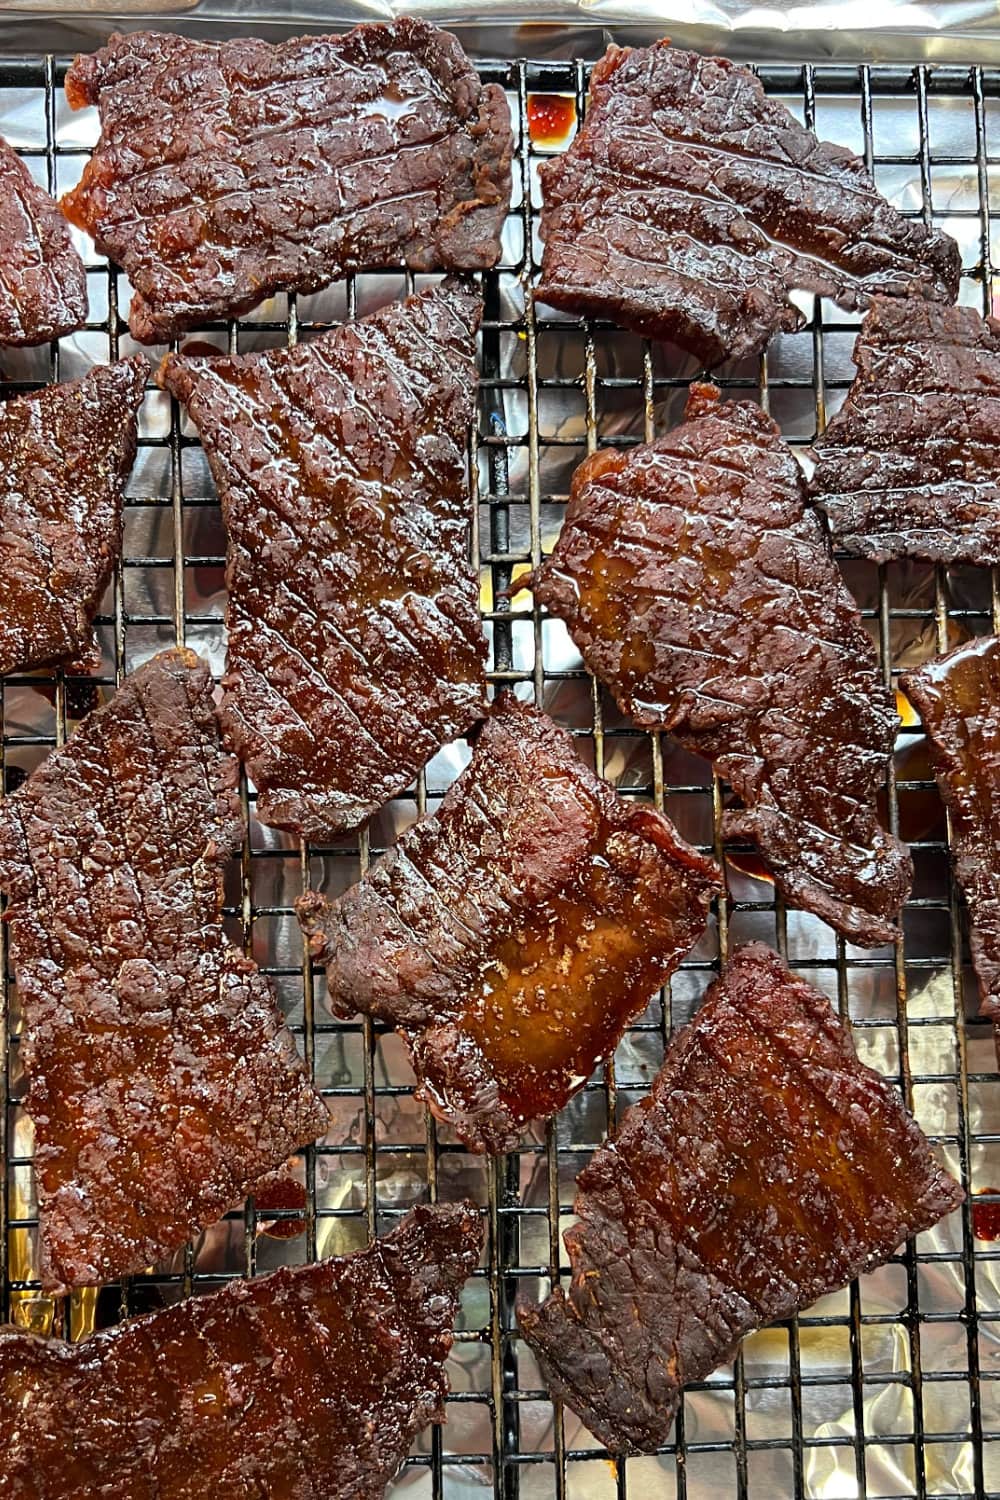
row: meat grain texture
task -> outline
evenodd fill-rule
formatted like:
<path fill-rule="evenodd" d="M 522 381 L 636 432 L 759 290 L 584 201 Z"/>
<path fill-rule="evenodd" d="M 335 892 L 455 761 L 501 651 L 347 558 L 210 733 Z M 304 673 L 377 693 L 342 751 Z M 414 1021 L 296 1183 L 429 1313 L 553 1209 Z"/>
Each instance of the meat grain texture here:
<path fill-rule="evenodd" d="M 363 25 L 343 36 L 299 37 L 274 45 L 250 37 L 209 43 L 161 33 L 113 35 L 104 49 L 77 57 L 66 76 L 67 97 L 74 107 L 99 106 L 102 134 L 79 184 L 62 202 L 69 219 L 92 234 L 99 250 L 124 268 L 132 283 L 129 327 L 140 342 L 161 343 L 209 319 L 239 316 L 280 290 L 312 293 L 344 273 L 402 263 L 414 271 L 487 269 L 496 262 L 510 197 L 512 140 L 508 104 L 500 86 L 483 86 L 456 38 L 420 20 Z"/>
<path fill-rule="evenodd" d="M 205 1500 L 205 1496 L 269 1496 L 292 1500 L 380 1500 L 421 1428 L 443 1421 L 447 1383 L 444 1370 L 462 1285 L 478 1263 L 484 1234 L 471 1203 L 415 1207 L 394 1231 L 358 1254 L 279 1271 L 133 1319 L 74 1344 L 0 1330 L 0 1440 L 6 1500 Z"/>
<path fill-rule="evenodd" d="M 682 841 L 671 823 L 648 805 L 626 802 L 579 761 L 570 736 L 542 712 L 504 693 L 481 732 L 471 764 L 446 795 L 437 812 L 409 829 L 371 873 L 336 903 L 310 892 L 297 903 L 312 956 L 324 963 L 331 1008 L 339 1018 L 362 1012 L 397 1027 L 409 1048 L 424 1099 L 475 1150 L 498 1152 L 515 1148 L 529 1122 L 555 1114 L 584 1083 L 704 931 L 711 897 L 721 884 L 718 867 Z"/>
<path fill-rule="evenodd" d="M 86 669 L 99 664 L 100 654 L 92 624 L 121 551 L 123 491 L 136 456 L 137 415 L 149 366 L 142 357 L 93 368 L 85 377 L 12 399 L 0 406 L 0 573 L 5 596 L 0 615 L 0 675 L 63 663 Z"/>
<path fill-rule="evenodd" d="M 992 565 L 1000 563 L 1000 321 L 982 318 L 971 308 L 879 298 L 866 317 L 853 350 L 857 373 L 845 402 L 813 446 L 815 466 L 810 485 L 810 497 L 825 510 L 838 542 L 850 551 L 878 562 L 908 557 L 936 563 Z"/>
<path fill-rule="evenodd" d="M 23 1022 L 21 1057 L 28 1083 L 26 1107 L 33 1123 L 43 1288 L 52 1291 L 116 1279 L 161 1261 L 230 1208 L 294 1150 L 325 1133 L 328 1112 L 309 1081 L 267 979 L 225 936 L 222 923 L 223 867 L 243 841 L 237 762 L 221 749 L 208 667 L 190 652 L 172 651 L 155 658 L 126 679 L 113 699 L 82 722 L 65 746 L 52 752 L 19 790 L 0 804 L 0 884 L 7 895 L 11 952 Z"/>
<path fill-rule="evenodd" d="M 950 304 L 957 295 L 961 266 L 959 247 L 948 236 L 905 217 L 881 196 L 860 159 L 841 146 L 820 141 L 765 91 L 751 71 L 723 58 L 702 56 L 661 43 L 642 50 L 611 48 L 593 70 L 586 122 L 566 153 L 542 165 L 544 257 L 537 297 L 555 307 L 614 320 L 637 333 L 676 342 L 709 366 L 759 353 L 775 333 L 801 328 L 804 318 L 789 300 L 789 290 L 801 289 L 831 298 L 846 309 L 864 308 L 875 293 L 921 296 Z"/>
<path fill-rule="evenodd" d="M 667 1439 L 683 1386 L 733 1359 L 743 1336 L 765 1324 L 788 1317 L 885 1261 L 903 1241 L 929 1228 L 963 1201 L 962 1188 L 936 1163 L 929 1144 L 887 1080 L 858 1062 L 848 1028 L 835 1016 L 826 998 L 791 973 L 764 944 L 737 949 L 723 978 L 710 988 L 694 1021 L 674 1037 L 650 1095 L 627 1113 L 614 1140 L 606 1143 L 577 1178 L 576 1223 L 564 1235 L 573 1273 L 568 1292 L 558 1288 L 542 1306 L 519 1302 L 518 1320 L 554 1395 L 566 1401 L 611 1451 L 655 1449 Z"/>
<path fill-rule="evenodd" d="M 27 163 L 0 137 L 0 346 L 31 346 L 59 338 L 78 329 L 85 321 L 88 309 L 86 274 L 83 262 L 73 246 L 70 227 L 56 202 L 33 178 Z"/>
<path fill-rule="evenodd" d="M 984 637 L 967 641 L 946 655 L 901 678 L 902 687 L 921 715 L 940 792 L 951 818 L 951 849 L 955 875 L 968 903 L 971 955 L 978 982 L 982 1014 L 993 1021 L 1000 1056 L 1000 744 L 1000 638 Z"/>
<path fill-rule="evenodd" d="M 455 282 L 419 294 L 295 348 L 223 359 L 169 357 L 159 381 L 185 402 L 202 439 L 217 486 L 227 533 L 228 653 L 221 718 L 228 742 L 246 762 L 258 790 L 257 813 L 261 820 L 322 842 L 357 825 L 406 786 L 439 748 L 469 728 L 485 712 L 484 642 L 477 581 L 469 555 L 470 510 L 465 454 L 476 389 L 475 340 L 482 300 L 471 286 Z"/>
<path fill-rule="evenodd" d="M 565 621 L 588 666 L 611 690 L 623 711 L 645 728 L 669 730 L 686 748 L 711 760 L 745 806 L 723 813 L 724 837 L 755 842 L 787 900 L 823 918 L 853 942 L 872 948 L 898 936 L 895 918 L 910 887 L 912 868 L 906 848 L 880 826 L 876 806 L 898 729 L 894 698 L 882 681 L 874 647 L 826 546 L 819 520 L 806 503 L 802 473 L 771 419 L 755 403 L 720 403 L 714 386 L 693 386 L 683 425 L 653 443 L 623 452 L 598 452 L 575 472 L 563 529 L 550 558 L 523 583 L 549 612 Z"/>

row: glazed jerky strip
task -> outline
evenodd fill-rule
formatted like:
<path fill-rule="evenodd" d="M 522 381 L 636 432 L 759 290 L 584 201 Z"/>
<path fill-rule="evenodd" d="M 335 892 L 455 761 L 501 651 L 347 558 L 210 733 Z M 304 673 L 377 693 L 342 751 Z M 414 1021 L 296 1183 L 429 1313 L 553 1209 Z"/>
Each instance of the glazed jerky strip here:
<path fill-rule="evenodd" d="M 510 201 L 512 140 L 507 100 L 499 85 L 483 86 L 456 39 L 423 22 L 406 19 L 359 27 L 345 36 L 300 37 L 275 45 L 248 37 L 215 44 L 157 32 L 112 36 L 104 49 L 76 58 L 66 77 L 67 96 L 72 106 L 98 105 L 103 132 L 79 185 L 63 201 L 68 218 L 92 234 L 100 251 L 125 268 L 134 289 L 128 317 L 133 335 L 142 342 L 163 342 L 207 319 L 239 316 L 279 290 L 314 291 L 347 272 L 404 263 L 413 270 L 474 270 L 492 267 L 500 252 L 499 235 Z"/>
<path fill-rule="evenodd" d="M 416 1207 L 391 1234 L 358 1254 L 240 1282 L 69 1344 L 14 1331 L 0 1332 L 0 1446 L 5 1500 L 166 1500 L 205 1500 L 205 1496 L 272 1496 L 295 1500 L 380 1500 L 418 1432 L 430 1422 L 444 1421 L 445 1369 L 461 1287 L 479 1259 L 483 1231 L 471 1205 Z"/>
<path fill-rule="evenodd" d="M 815 466 L 809 494 L 825 510 L 838 541 L 850 551 L 879 562 L 907 556 L 938 563 L 1000 564 L 1000 322 L 982 319 L 972 308 L 878 298 L 861 329 L 853 352 L 858 371 L 845 403 L 813 447 Z"/>
<path fill-rule="evenodd" d="M 159 381 L 186 403 L 212 465 L 227 531 L 228 650 L 222 720 L 228 742 L 246 762 L 258 792 L 259 819 L 321 841 L 356 826 L 406 786 L 439 748 L 471 726 L 484 713 L 486 644 L 480 624 L 478 583 L 469 559 L 469 499 L 464 458 L 475 393 L 475 338 L 482 302 L 473 287 L 451 281 L 293 349 L 215 360 L 171 356 L 163 365 Z"/>
<path fill-rule="evenodd" d="M 764 90 L 749 69 L 659 43 L 645 50 L 611 49 L 592 72 L 587 120 L 567 152 L 541 166 L 544 201 L 540 229 L 545 244 L 538 298 L 557 307 L 612 319 L 644 335 L 676 341 L 709 365 L 758 353 L 775 333 L 799 328 L 804 320 L 787 296 L 793 287 L 813 291 L 849 309 L 864 307 L 877 292 L 954 302 L 962 264 L 957 244 L 947 236 L 905 217 L 879 194 L 862 162 L 845 148 L 820 141 Z"/>
<path fill-rule="evenodd" d="M 115 1279 L 161 1260 L 239 1201 L 255 1183 L 326 1129 L 327 1111 L 310 1084 L 267 981 L 222 932 L 222 866 L 241 845 L 244 825 L 237 790 L 237 763 L 221 749 L 208 667 L 190 652 L 170 651 L 130 675 L 113 699 L 83 722 L 0 807 L 0 883 L 9 897 L 11 951 L 23 1021 L 21 1056 L 28 1083 L 26 1106 L 34 1126 L 43 1285 L 48 1291 Z"/>
<path fill-rule="evenodd" d="M 951 846 L 956 878 L 964 893 L 969 910 L 971 954 L 979 986 L 982 1014 L 1000 1024 L 1000 638 L 988 637 L 968 641 L 946 655 L 901 678 L 902 687 L 921 715 L 940 792 L 951 817 Z"/>
<path fill-rule="evenodd" d="M 479 736 L 471 764 L 445 796 L 438 811 L 408 830 L 375 869 L 337 903 L 311 893 L 297 903 L 312 954 L 324 964 L 333 1014 L 348 1017 L 361 1010 L 401 1030 L 429 1106 L 476 1150 L 512 1150 L 529 1121 L 554 1114 L 582 1086 L 701 934 L 721 872 L 681 840 L 670 822 L 646 805 L 626 803 L 578 760 L 570 736 L 537 710 L 504 693 Z"/>
<path fill-rule="evenodd" d="M 653 443 L 623 452 L 598 452 L 575 472 L 564 526 L 551 556 L 522 586 L 531 587 L 538 602 L 565 622 L 587 665 L 611 690 L 622 709 L 644 727 L 670 730 L 686 748 L 711 760 L 746 806 L 723 814 L 723 834 L 755 841 L 785 896 L 865 947 L 891 941 L 898 933 L 894 920 L 910 887 L 911 863 L 904 847 L 880 827 L 875 806 L 898 726 L 893 697 L 881 680 L 875 650 L 827 549 L 818 519 L 804 503 L 804 483 L 797 462 L 770 419 L 753 403 L 719 404 L 715 387 L 693 386 L 684 424 Z"/>
<path fill-rule="evenodd" d="M 121 551 L 123 490 L 136 455 L 138 409 L 149 370 L 144 357 L 93 368 L 80 380 L 51 386 L 0 405 L 0 575 L 5 596 L 0 614 L 0 675 L 67 662 L 86 669 L 101 659 L 92 624 Z"/>
<path fill-rule="evenodd" d="M 33 180 L 30 169 L 5 140 L 0 137 L 0 346 L 37 345 L 73 332 L 85 322 L 88 308 L 86 273 L 82 262 L 72 244 L 70 227 L 55 201 Z"/>
<path fill-rule="evenodd" d="M 764 1324 L 787 1318 L 886 1260 L 903 1241 L 927 1229 L 963 1201 L 962 1189 L 936 1163 L 926 1140 L 887 1080 L 858 1062 L 849 1033 L 822 995 L 791 974 L 770 950 L 756 943 L 736 951 L 723 978 L 711 987 L 694 1021 L 674 1037 L 650 1097 L 628 1112 L 614 1140 L 605 1143 L 577 1179 L 576 1223 L 565 1235 L 573 1272 L 568 1294 L 559 1289 L 541 1306 L 520 1302 L 518 1319 L 554 1395 L 563 1398 L 611 1450 L 652 1449 L 665 1442 L 684 1386 L 732 1359 L 743 1336 Z"/>

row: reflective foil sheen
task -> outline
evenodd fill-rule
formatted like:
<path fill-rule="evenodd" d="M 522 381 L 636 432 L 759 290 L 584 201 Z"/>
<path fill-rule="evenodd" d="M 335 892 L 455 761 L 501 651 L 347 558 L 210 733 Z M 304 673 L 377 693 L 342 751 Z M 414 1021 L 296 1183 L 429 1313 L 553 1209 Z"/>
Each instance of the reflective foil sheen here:
<path fill-rule="evenodd" d="M 237 1275 L 353 1249 L 427 1195 L 476 1197 L 492 1225 L 489 1265 L 468 1287 L 450 1374 L 455 1395 L 441 1436 L 425 1434 L 392 1494 L 410 1500 L 716 1500 L 720 1497 L 980 1496 L 1000 1492 L 1000 1246 L 990 1205 L 1000 1202 L 1000 1091 L 991 1036 L 976 1016 L 960 911 L 948 873 L 947 830 L 915 714 L 899 699 L 903 717 L 886 814 L 914 849 L 916 881 L 899 950 L 852 950 L 817 919 L 783 909 L 753 852 L 730 852 L 727 901 L 701 944 L 619 1047 L 613 1066 L 519 1152 L 494 1164 L 468 1154 L 416 1105 L 402 1042 L 360 1021 L 334 1024 L 322 1004 L 322 976 L 309 974 L 291 904 L 306 881 L 332 895 L 343 890 L 442 792 L 469 758 L 464 742 L 448 749 L 357 838 L 317 851 L 251 821 L 249 843 L 228 884 L 231 932 L 270 974 L 332 1110 L 328 1143 L 294 1162 L 272 1196 L 209 1230 L 185 1255 L 124 1287 L 84 1293 L 59 1307 L 38 1295 L 31 1127 L 23 1112 L 16 990 L 7 984 L 3 1312 L 23 1326 L 76 1336 Z M 569 1222 L 575 1174 L 617 1116 L 648 1089 L 670 1031 L 691 1016 L 726 946 L 756 937 L 777 946 L 853 1020 L 861 1058 L 898 1081 L 950 1167 L 978 1197 L 878 1272 L 785 1325 L 751 1337 L 737 1363 L 688 1393 L 668 1449 L 612 1467 L 573 1414 L 554 1412 L 512 1320 L 516 1291 L 542 1294 L 566 1265 L 559 1235 Z M 508 88 L 519 135 L 515 190 L 500 269 L 486 276 L 481 392 L 469 483 L 492 675 L 579 732 L 579 752 L 624 792 L 664 806 L 684 837 L 711 850 L 728 790 L 668 739 L 635 731 L 585 675 L 564 629 L 503 592 L 553 544 L 574 466 L 597 446 L 635 443 L 679 421 L 692 361 L 614 330 L 555 315 L 529 297 L 537 267 L 538 163 L 573 136 L 583 106 L 587 67 L 609 38 L 647 40 L 659 34 L 760 62 L 765 86 L 822 133 L 867 157 L 883 192 L 904 210 L 931 218 L 959 240 L 966 269 L 960 299 L 984 310 L 999 291 L 1000 94 L 1000 32 L 992 5 L 829 4 L 778 11 L 744 5 L 630 6 L 550 5 L 547 28 L 524 25 L 533 6 L 494 7 L 485 23 L 457 28 L 487 77 Z M 140 452 L 128 491 L 123 562 L 100 617 L 104 665 L 94 681 L 34 674 L 3 685 L 3 776 L 10 791 L 124 672 L 179 639 L 223 666 L 224 536 L 207 466 L 190 428 L 164 393 L 148 391 L 140 416 Z M 65 66 L 37 54 L 41 36 L 63 56 L 108 34 L 108 20 L 4 9 L 0 51 L 0 127 L 46 185 L 63 192 L 76 182 L 98 129 L 95 111 L 71 115 L 58 88 Z M 843 562 L 888 676 L 968 636 L 1000 628 L 1000 593 L 989 571 Z M 724 388 L 766 403 L 791 442 L 803 447 L 840 403 L 851 378 L 855 318 L 805 297 L 806 329 L 775 341 L 765 359 L 720 371 Z M 77 234 L 90 271 L 91 322 L 57 348 L 0 353 L 2 393 L 81 374 L 94 363 L 134 351 L 124 327 L 128 284 Z M 199 330 L 189 342 L 243 352 L 299 338 L 402 295 L 412 283 L 402 272 L 358 276 L 292 305 L 279 296 L 239 323 Z M 179 24 L 201 36 L 254 30 L 272 37 L 395 13 L 386 5 L 328 8 L 269 9 L 190 7 Z M 472 13 L 419 3 L 407 9 L 448 23 Z M 150 24 L 151 12 L 133 7 L 129 24 Z"/>

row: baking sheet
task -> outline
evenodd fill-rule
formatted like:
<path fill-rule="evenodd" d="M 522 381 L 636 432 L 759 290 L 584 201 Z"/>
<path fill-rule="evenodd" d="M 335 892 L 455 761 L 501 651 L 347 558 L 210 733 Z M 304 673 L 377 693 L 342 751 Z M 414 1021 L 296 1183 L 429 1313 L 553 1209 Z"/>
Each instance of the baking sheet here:
<path fill-rule="evenodd" d="M 230 930 L 271 974 L 332 1111 L 328 1142 L 294 1165 L 308 1208 L 288 1188 L 286 1215 L 238 1214 L 207 1232 L 187 1254 L 121 1290 L 77 1294 L 59 1309 L 37 1294 L 30 1126 L 20 1105 L 16 992 L 8 985 L 6 1236 L 2 1243 L 5 1308 L 21 1325 L 76 1335 L 236 1275 L 356 1248 L 421 1197 L 473 1195 L 492 1227 L 489 1261 L 466 1291 L 446 1428 L 423 1437 L 393 1493 L 411 1500 L 575 1500 L 749 1497 L 976 1496 L 1000 1492 L 1000 1260 L 996 1241 L 975 1238 L 971 1208 L 956 1214 L 890 1265 L 785 1326 L 751 1337 L 736 1365 L 689 1392 L 666 1452 L 612 1465 L 572 1414 L 554 1412 L 511 1316 L 516 1290 L 544 1290 L 566 1265 L 559 1235 L 570 1221 L 574 1176 L 613 1119 L 648 1088 L 670 1030 L 692 1014 L 726 943 L 759 937 L 778 947 L 852 1019 L 861 1057 L 901 1082 L 920 1122 L 973 1191 L 1000 1187 L 1000 1086 L 988 1030 L 977 1021 L 940 809 L 918 732 L 907 714 L 886 807 L 915 849 L 917 880 L 900 950 L 853 950 L 816 919 L 781 908 L 752 854 L 730 859 L 729 900 L 705 940 L 620 1046 L 613 1066 L 519 1152 L 494 1165 L 472 1156 L 416 1106 L 401 1044 L 368 1023 L 334 1023 L 321 1007 L 322 977 L 308 972 L 291 904 L 305 882 L 341 891 L 451 782 L 469 755 L 463 744 L 441 753 L 411 794 L 390 804 L 362 838 L 319 854 L 251 821 L 248 851 L 232 872 Z M 492 679 L 536 699 L 577 732 L 580 753 L 629 795 L 655 798 L 691 840 L 712 847 L 726 789 L 668 740 L 636 732 L 586 676 L 561 624 L 540 619 L 524 595 L 511 608 L 500 593 L 556 536 L 571 472 L 592 445 L 635 443 L 679 419 L 692 361 L 624 334 L 533 308 L 528 292 L 537 261 L 538 162 L 560 144 L 530 140 L 528 104 L 537 93 L 569 96 L 578 117 L 587 79 L 583 59 L 602 49 L 602 32 L 591 32 L 577 62 L 558 62 L 581 32 L 515 35 L 537 47 L 531 63 L 482 60 L 483 73 L 508 87 L 519 137 L 514 199 L 499 272 L 487 277 L 480 414 L 470 470 Z M 140 453 L 129 488 L 123 565 L 105 604 L 101 685 L 31 675 L 3 687 L 4 774 L 11 789 L 121 673 L 180 637 L 223 667 L 223 531 L 206 463 L 190 429 L 162 393 L 149 391 L 142 411 Z M 869 155 L 882 190 L 905 210 L 927 215 L 959 239 L 966 268 L 961 300 L 986 307 L 1000 257 L 993 214 L 1000 211 L 1000 73 L 961 68 L 788 67 L 774 33 L 764 83 L 823 134 Z M 989 572 L 844 564 L 888 674 L 955 640 L 1000 625 L 1000 596 Z M 854 319 L 807 297 L 808 328 L 775 341 L 766 359 L 723 371 L 726 387 L 766 402 L 791 441 L 805 444 L 850 383 Z M 19 36 L 35 55 L 0 66 L 0 131 L 25 153 L 39 179 L 62 193 L 75 183 L 97 132 L 95 111 L 72 115 L 57 92 L 60 64 L 37 54 L 49 22 L 7 19 L 0 28 L 5 47 Z M 91 324 L 57 348 L 0 354 L 3 393 L 80 374 L 93 363 L 135 350 L 123 323 L 128 284 L 78 237 L 90 268 Z M 402 274 L 358 277 L 293 305 L 298 337 L 401 295 L 412 283 Z M 264 348 L 288 338 L 288 303 L 279 297 L 211 337 L 221 348 Z"/>

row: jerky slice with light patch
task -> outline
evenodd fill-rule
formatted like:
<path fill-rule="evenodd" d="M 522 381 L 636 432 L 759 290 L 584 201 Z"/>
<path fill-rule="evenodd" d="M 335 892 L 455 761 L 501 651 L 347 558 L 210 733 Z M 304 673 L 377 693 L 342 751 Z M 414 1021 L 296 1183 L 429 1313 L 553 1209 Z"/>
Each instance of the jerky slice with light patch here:
<path fill-rule="evenodd" d="M 297 909 L 313 955 L 324 964 L 333 1014 L 347 1018 L 360 1010 L 399 1029 L 411 1054 L 423 1097 L 474 1149 L 495 1152 L 514 1148 L 529 1121 L 553 1115 L 583 1085 L 702 933 L 720 876 L 717 866 L 682 841 L 671 823 L 648 805 L 626 802 L 579 761 L 570 736 L 539 711 L 504 693 L 481 731 L 470 765 L 446 795 L 437 811 L 408 830 L 372 872 L 336 903 L 315 892 L 301 898 Z"/>

